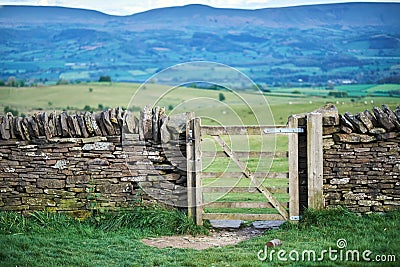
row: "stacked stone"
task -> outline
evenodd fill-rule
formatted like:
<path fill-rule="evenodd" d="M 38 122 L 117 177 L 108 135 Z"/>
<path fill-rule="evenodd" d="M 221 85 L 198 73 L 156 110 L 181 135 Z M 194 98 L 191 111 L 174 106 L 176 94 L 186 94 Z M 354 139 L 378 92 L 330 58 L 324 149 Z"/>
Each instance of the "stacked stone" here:
<path fill-rule="evenodd" d="M 335 140 L 347 142 L 360 142 L 365 143 L 379 140 L 383 140 L 397 137 L 399 131 L 400 133 L 400 107 L 397 107 L 395 111 L 392 111 L 387 105 L 382 105 L 382 108 L 374 107 L 371 113 L 368 109 L 353 116 L 350 112 L 346 112 L 344 115 L 340 115 L 340 129 L 341 133 L 335 135 Z"/>
<path fill-rule="evenodd" d="M 342 115 L 338 115 L 340 119 L 337 123 L 329 125 L 324 122 L 323 132 L 324 172 L 324 194 L 327 207 L 340 205 L 345 206 L 354 211 L 364 213 L 375 211 L 384 211 L 400 208 L 400 108 L 398 107 L 393 111 L 383 104 L 381 108 L 375 107 L 371 112 L 367 110 L 353 115 L 348 112 Z"/>
<path fill-rule="evenodd" d="M 123 177 L 129 177 L 131 174 L 125 163 L 126 159 L 122 152 L 123 151 L 119 137 L 110 136 L 108 137 L 96 137 L 76 139 L 67 138 L 60 142 L 53 141 L 45 143 L 33 144 L 27 141 L 0 142 L 1 157 L 0 162 L 0 209 L 19 211 L 44 210 L 68 212 L 80 217 L 85 217 L 94 209 L 105 208 L 109 209 L 124 208 L 134 205 L 138 200 L 139 186 L 135 183 L 125 181 Z"/>
<path fill-rule="evenodd" d="M 183 207 L 187 205 L 186 172 L 186 114 L 181 114 L 167 117 L 164 108 L 155 107 L 153 110 L 146 106 L 140 114 L 139 127 L 139 134 L 123 134 L 124 151 L 130 159 L 141 157 L 138 153 L 137 147 L 141 146 L 142 153 L 147 155 L 148 163 L 133 161 L 128 161 L 129 170 L 136 172 L 137 176 L 132 178 L 148 195 L 157 200 L 169 205 Z M 138 142 L 134 140 L 145 140 L 145 142 Z M 134 148 L 129 146 L 134 143 Z"/>
<path fill-rule="evenodd" d="M 147 107 L 141 113 L 139 119 L 135 118 L 131 112 L 120 109 L 112 109 L 98 113 L 89 113 L 69 115 L 62 113 L 58 115 L 48 116 L 44 113 L 25 118 L 13 118 L 11 114 L 1 117 L 0 164 L 0 210 L 30 211 L 35 210 L 46 210 L 68 212 L 81 217 L 87 216 L 94 209 L 104 209 L 113 210 L 135 206 L 140 200 L 153 200 L 175 206 L 185 206 L 187 202 L 186 177 L 186 114 L 167 117 L 163 108 L 151 109 Z M 13 122 L 27 129 L 27 134 L 20 135 Z"/>
<path fill-rule="evenodd" d="M 40 138 L 50 139 L 59 137 L 62 138 L 71 137 L 86 138 L 96 136 L 106 136 L 119 135 L 123 132 L 133 133 L 136 129 L 136 124 L 137 120 L 130 111 L 119 108 L 106 110 L 101 112 L 69 114 L 65 112 L 58 114 L 55 112 L 49 113 L 45 112 L 41 113 L 37 113 L 32 116 L 24 117 L 14 117 L 10 112 L 4 116 L 0 116 L 0 139 L 7 140 L 11 139 L 26 140 L 34 140 Z"/>

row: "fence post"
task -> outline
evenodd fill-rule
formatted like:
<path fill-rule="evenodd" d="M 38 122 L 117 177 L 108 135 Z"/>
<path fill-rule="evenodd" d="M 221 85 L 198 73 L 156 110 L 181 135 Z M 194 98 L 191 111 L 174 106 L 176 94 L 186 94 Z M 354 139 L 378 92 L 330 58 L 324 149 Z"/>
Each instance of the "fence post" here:
<path fill-rule="evenodd" d="M 197 225 L 202 225 L 203 221 L 202 217 L 203 209 L 202 205 L 203 205 L 201 181 L 202 162 L 201 147 L 201 122 L 200 118 L 195 118 L 193 123 L 194 151 L 194 175 L 195 183 L 194 181 L 195 189 L 195 209 L 196 213 L 195 218 Z"/>
<path fill-rule="evenodd" d="M 187 112 L 186 115 L 186 153 L 187 171 L 186 169 L 187 175 L 187 200 L 188 216 L 193 218 L 196 214 L 195 206 L 195 196 L 194 192 L 195 186 L 195 181 L 194 162 L 195 158 L 193 138 L 193 124 L 194 112 Z"/>
<path fill-rule="evenodd" d="M 289 154 L 288 152 L 289 170 L 289 217 L 290 221 L 295 222 L 299 220 L 299 187 L 298 164 L 298 133 L 292 133 L 294 134 L 289 134 L 288 139 L 288 146 Z M 298 128 L 298 119 L 294 116 L 290 116 L 288 122 L 288 128 Z"/>
<path fill-rule="evenodd" d="M 308 168 L 308 208 L 317 209 L 322 209 L 324 205 L 323 194 L 323 153 L 322 146 L 323 142 L 322 133 L 322 113 L 309 113 L 307 117 L 307 146 Z"/>

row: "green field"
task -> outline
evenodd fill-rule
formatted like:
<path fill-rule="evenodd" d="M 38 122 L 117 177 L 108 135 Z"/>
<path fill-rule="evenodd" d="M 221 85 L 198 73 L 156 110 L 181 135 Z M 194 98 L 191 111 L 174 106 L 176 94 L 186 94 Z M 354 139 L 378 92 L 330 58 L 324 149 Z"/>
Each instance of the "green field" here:
<path fill-rule="evenodd" d="M 203 117 L 203 124 L 221 124 L 225 125 L 234 124 L 286 124 L 289 115 L 313 111 L 329 102 L 335 104 L 340 112 L 350 111 L 354 113 L 383 104 L 387 104 L 392 107 L 400 105 L 400 98 L 384 96 L 375 97 L 370 94 L 376 92 L 381 92 L 399 89 L 400 85 L 353 85 L 337 89 L 349 91 L 349 98 L 335 98 L 325 96 L 329 91 L 321 89 L 289 88 L 283 88 L 271 89 L 271 93 L 259 94 L 244 91 L 237 94 L 227 91 L 210 90 L 179 87 L 172 89 L 168 87 L 152 84 L 147 84 L 135 95 L 139 85 L 126 83 L 81 83 L 81 84 L 15 88 L 7 87 L 0 87 L 0 114 L 6 106 L 23 114 L 31 114 L 38 111 L 68 110 L 72 112 L 86 109 L 96 109 L 108 107 L 129 107 L 136 111 L 141 109 L 146 105 L 154 105 L 165 106 L 171 112 L 176 113 L 194 111 L 197 116 Z M 221 91 L 226 99 L 222 102 L 218 101 Z M 302 94 L 292 93 L 296 91 Z"/>
<path fill-rule="evenodd" d="M 282 88 L 278 87 L 274 88 L 269 88 L 273 94 L 279 93 L 284 94 L 288 94 L 297 95 L 297 97 L 307 97 L 311 96 L 328 97 L 330 92 L 344 91 L 348 93 L 348 97 L 351 98 L 377 97 L 386 97 L 390 96 L 390 92 L 400 90 L 400 84 L 383 84 L 379 85 L 373 84 L 352 84 L 350 85 L 344 85 L 334 86 L 334 89 L 329 90 L 324 87 L 316 87 L 312 88 L 306 87 L 300 87 Z"/>

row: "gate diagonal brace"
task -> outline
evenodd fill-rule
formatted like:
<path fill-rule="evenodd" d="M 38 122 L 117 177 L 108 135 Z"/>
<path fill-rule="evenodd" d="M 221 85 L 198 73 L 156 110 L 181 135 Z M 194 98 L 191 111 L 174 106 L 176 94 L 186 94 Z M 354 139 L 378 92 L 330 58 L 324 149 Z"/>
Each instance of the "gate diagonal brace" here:
<path fill-rule="evenodd" d="M 265 186 L 260 183 L 258 183 L 253 174 L 242 161 L 239 160 L 239 159 L 232 150 L 219 136 L 214 136 L 213 134 L 213 137 L 220 145 L 223 149 L 227 156 L 231 158 L 237 165 L 241 170 L 245 176 L 251 180 L 251 181 L 256 187 L 268 200 L 274 207 L 284 218 L 286 220 L 288 220 L 289 216 L 287 212 L 283 206 L 277 201 L 271 193 Z"/>

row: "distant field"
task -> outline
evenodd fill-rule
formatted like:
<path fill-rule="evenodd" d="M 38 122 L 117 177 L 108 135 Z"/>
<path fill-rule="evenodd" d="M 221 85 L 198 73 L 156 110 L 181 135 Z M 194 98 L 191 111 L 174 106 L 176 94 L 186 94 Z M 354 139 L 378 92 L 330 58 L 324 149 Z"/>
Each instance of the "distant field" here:
<path fill-rule="evenodd" d="M 329 90 L 304 88 L 283 88 L 273 89 L 271 93 L 265 93 L 265 99 L 262 95 L 248 92 L 237 95 L 227 91 L 210 90 L 179 87 L 172 90 L 164 86 L 151 84 L 135 96 L 130 106 L 134 110 L 141 110 L 146 104 L 164 106 L 175 113 L 193 111 L 199 116 L 203 117 L 203 123 L 212 124 L 218 123 L 227 124 L 269 124 L 273 121 L 277 124 L 286 124 L 289 115 L 313 111 L 328 102 L 336 104 L 340 112 L 350 111 L 354 113 L 383 104 L 387 104 L 393 107 L 400 105 L 400 98 L 366 96 L 369 94 L 400 89 L 400 85 L 357 85 L 337 87 L 336 90 L 348 90 L 350 98 L 335 98 L 326 96 Z M 0 113 L 3 113 L 5 106 L 24 114 L 31 114 L 40 110 L 52 111 L 57 110 L 77 111 L 90 108 L 95 110 L 110 107 L 120 106 L 126 108 L 139 86 L 138 84 L 122 83 L 83 83 L 81 84 L 16 88 L 0 87 Z M 226 99 L 222 102 L 218 101 L 220 92 Z M 268 103 L 272 112 L 272 118 L 267 104 Z M 356 93 L 365 97 L 355 97 Z"/>
<path fill-rule="evenodd" d="M 341 91 L 347 92 L 349 97 L 353 98 L 362 97 L 373 97 L 382 96 L 380 97 L 390 96 L 390 91 L 396 91 L 400 90 L 400 84 L 383 84 L 379 85 L 371 84 L 353 84 L 349 85 L 344 85 L 334 86 L 333 90 L 328 90 L 324 87 L 316 87 L 312 88 L 306 87 L 297 87 L 285 88 L 275 87 L 269 88 L 272 94 L 291 94 L 296 95 L 299 97 L 314 96 L 327 97 L 330 92 Z"/>

